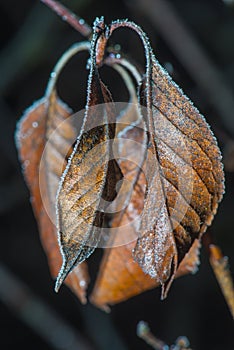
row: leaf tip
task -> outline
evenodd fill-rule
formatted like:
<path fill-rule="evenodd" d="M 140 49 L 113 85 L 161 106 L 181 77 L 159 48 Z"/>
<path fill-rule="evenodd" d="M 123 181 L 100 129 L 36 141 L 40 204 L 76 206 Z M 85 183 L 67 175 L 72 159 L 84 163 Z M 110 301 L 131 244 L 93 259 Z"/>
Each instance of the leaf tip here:
<path fill-rule="evenodd" d="M 168 290 L 165 285 L 166 284 L 162 284 L 161 289 L 162 287 L 161 292 L 161 298 L 160 296 L 161 301 L 165 300 L 167 298 Z"/>
<path fill-rule="evenodd" d="M 66 278 L 68 274 L 71 270 L 71 268 L 70 264 L 66 263 L 68 262 L 66 261 L 65 260 L 61 268 L 57 277 L 54 289 L 57 294 L 62 284 Z"/>
<path fill-rule="evenodd" d="M 97 307 L 103 311 L 107 313 L 110 313 L 111 312 L 111 308 L 108 305 L 108 304 L 98 301 L 97 297 L 95 295 L 91 295 L 89 298 L 89 300 L 93 305 Z"/>
<path fill-rule="evenodd" d="M 54 291 L 57 293 L 58 293 L 61 286 L 64 280 L 64 278 L 60 278 L 60 276 L 58 276 L 55 283 Z"/>

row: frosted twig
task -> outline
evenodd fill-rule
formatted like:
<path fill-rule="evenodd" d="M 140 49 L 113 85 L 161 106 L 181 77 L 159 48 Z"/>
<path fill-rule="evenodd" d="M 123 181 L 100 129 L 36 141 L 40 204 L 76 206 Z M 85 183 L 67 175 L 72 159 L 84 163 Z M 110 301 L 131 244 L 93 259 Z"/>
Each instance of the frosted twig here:
<path fill-rule="evenodd" d="M 167 344 L 154 336 L 151 332 L 149 327 L 147 323 L 143 321 L 140 321 L 137 326 L 137 335 L 141 338 L 149 345 L 154 349 L 157 350 L 193 350 L 188 346 L 190 346 L 189 341 L 186 337 L 182 336 L 177 338 L 175 345 L 168 346 Z"/>
<path fill-rule="evenodd" d="M 212 267 L 217 280 L 219 284 L 223 294 L 233 318 L 234 318 L 234 287 L 232 278 L 231 273 L 229 269 L 228 262 L 228 258 L 223 256 L 221 250 L 216 245 L 212 244 L 209 246 L 210 256 L 210 263 Z"/>
<path fill-rule="evenodd" d="M 81 18 L 77 16 L 72 12 L 69 10 L 64 6 L 58 2 L 54 0 L 40 0 L 49 7 L 58 15 L 65 21 L 68 23 L 81 34 L 88 38 L 91 35 L 92 31 L 91 27 Z"/>
<path fill-rule="evenodd" d="M 169 347 L 162 341 L 156 338 L 151 332 L 149 327 L 147 323 L 143 321 L 140 321 L 137 326 L 137 336 L 141 338 L 154 349 L 157 350 L 169 350 Z"/>

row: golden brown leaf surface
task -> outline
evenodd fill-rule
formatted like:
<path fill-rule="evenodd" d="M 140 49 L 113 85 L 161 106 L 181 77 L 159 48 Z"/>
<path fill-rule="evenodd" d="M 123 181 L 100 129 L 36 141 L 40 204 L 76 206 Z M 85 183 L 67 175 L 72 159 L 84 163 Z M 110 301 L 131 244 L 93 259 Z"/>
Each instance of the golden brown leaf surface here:
<path fill-rule="evenodd" d="M 133 260 L 132 251 L 136 244 L 136 239 L 138 234 L 139 222 L 135 220 L 141 213 L 143 209 L 146 180 L 142 169 L 140 170 L 125 158 L 135 154 L 135 143 L 130 143 L 133 149 L 129 148 L 120 147 L 120 158 L 118 161 L 125 179 L 132 183 L 136 183 L 134 187 L 130 187 L 130 204 L 125 209 L 115 214 L 111 227 L 119 229 L 118 230 L 112 242 L 113 248 L 105 250 L 95 285 L 90 298 L 93 303 L 106 311 L 110 310 L 108 305 L 112 305 L 121 302 L 150 289 L 157 287 L 159 283 L 143 272 L 139 265 Z M 199 261 L 199 251 L 200 245 L 199 240 L 195 240 L 189 252 L 182 261 L 175 276 L 178 277 L 188 273 L 192 273 L 196 272 Z M 141 128 L 135 127 L 122 129 L 123 124 L 117 124 L 121 138 L 138 140 L 138 142 L 142 141 L 144 132 Z M 124 236 L 126 236 L 126 240 L 132 237 L 132 241 L 124 245 L 119 244 L 123 244 Z"/>
<path fill-rule="evenodd" d="M 70 110 L 56 96 L 54 92 L 52 97 L 52 102 L 48 109 L 48 102 L 45 98 L 37 102 L 27 111 L 20 121 L 17 132 L 17 145 L 25 179 L 30 190 L 31 201 L 38 224 L 42 243 L 47 256 L 52 276 L 55 277 L 58 273 L 62 261 L 57 238 L 57 233 L 54 221 L 52 222 L 48 214 L 48 210 L 53 218 L 55 217 L 55 196 L 61 171 L 64 165 L 65 154 L 63 154 L 64 143 L 71 137 L 71 129 L 67 123 L 67 128 L 59 129 L 56 136 L 58 140 L 58 145 L 47 144 L 47 154 L 44 158 L 44 161 L 41 161 L 47 138 L 58 125 L 70 115 Z M 89 280 L 86 262 L 75 268 L 66 281 L 66 283 L 78 297 L 82 303 L 86 303 L 86 290 Z"/>
<path fill-rule="evenodd" d="M 117 164 L 112 155 L 112 148 L 110 140 L 114 139 L 115 131 L 115 126 L 111 121 L 113 114 L 113 106 L 110 94 L 108 90 L 99 78 L 96 69 L 91 68 L 87 100 L 86 112 L 83 121 L 82 130 L 78 138 L 72 154 L 61 180 L 58 196 L 58 224 L 60 244 L 63 257 L 63 263 L 56 284 L 57 291 L 68 274 L 75 265 L 80 263 L 90 256 L 97 246 L 100 238 L 104 217 L 104 213 L 100 208 L 100 204 L 102 199 L 107 203 L 113 200 L 116 195 L 115 185 L 121 175 Z M 94 121 L 97 121 L 96 127 Z"/>
<path fill-rule="evenodd" d="M 151 100 L 152 118 L 149 122 L 150 142 L 148 147 L 150 156 L 146 162 L 148 174 L 147 194 L 145 199 L 140 230 L 140 237 L 134 250 L 134 257 L 145 272 L 163 285 L 162 297 L 165 297 L 174 278 L 178 265 L 189 250 L 194 240 L 201 237 L 211 223 L 224 191 L 224 177 L 220 152 L 215 139 L 207 123 L 197 110 L 152 56 Z M 141 97 L 144 102 L 147 95 L 147 85 L 142 87 Z"/>
<path fill-rule="evenodd" d="M 117 210 L 110 227 L 117 229 L 118 235 L 110 238 L 109 245 L 113 247 L 105 251 L 95 286 L 91 296 L 92 303 L 108 311 L 108 304 L 114 304 L 161 284 L 162 288 L 162 298 L 165 298 L 174 278 L 196 270 L 199 261 L 198 257 L 201 237 L 211 223 L 224 191 L 224 179 L 220 152 L 215 139 L 204 119 L 188 99 L 157 62 L 153 55 L 146 35 L 136 24 L 125 21 L 112 22 L 113 28 L 128 26 L 137 31 L 143 41 L 147 61 L 145 77 L 140 88 L 140 100 L 147 110 L 143 123 L 136 127 L 120 128 L 121 137 L 126 140 L 132 137 L 139 144 L 147 145 L 147 150 L 141 154 L 136 164 L 125 157 L 127 153 L 134 157 L 138 153 L 134 147 L 130 146 L 121 147 L 123 159 L 112 160 L 112 149 L 107 141 L 114 138 L 115 130 L 114 119 L 107 114 L 113 115 L 113 111 L 98 110 L 95 105 L 112 101 L 109 92 L 98 76 L 97 65 L 103 57 L 109 31 L 102 19 L 95 20 L 93 38 L 91 44 L 90 67 L 86 111 L 83 120 L 82 130 L 78 138 L 61 180 L 57 202 L 59 234 L 63 263 L 57 280 L 56 291 L 70 271 L 69 279 L 75 266 L 85 260 L 94 250 L 98 243 L 101 229 L 104 221 L 104 215 L 100 208 L 101 199 L 112 202 L 115 197 L 115 186 L 123 173 L 125 182 L 120 191 L 120 201 L 125 204 L 125 209 Z M 60 176 L 68 150 L 63 151 L 61 159 L 55 152 L 57 145 L 56 141 L 46 150 L 42 167 L 42 188 L 46 191 L 41 200 L 41 207 L 45 202 L 47 208 L 51 208 L 56 187 L 54 185 Z M 62 110 L 61 115 L 65 118 L 66 108 L 60 104 L 55 94 L 51 96 L 50 108 L 44 107 L 47 122 L 44 130 L 45 140 L 51 137 L 54 123 L 50 116 L 59 114 L 58 109 Z M 47 216 L 45 210 L 37 208 L 38 203 L 35 210 L 41 226 L 45 225 L 40 216 L 40 212 Z M 34 190 L 33 181 L 29 176 L 28 183 L 38 202 L 40 194 Z M 31 133 L 31 146 L 34 147 L 35 138 L 28 125 L 24 136 Z M 25 175 L 30 174 L 28 158 L 20 155 L 26 166 Z M 87 279 L 84 278 L 79 286 L 83 298 Z M 31 171 L 39 170 L 39 161 L 35 158 L 35 163 Z M 95 118 L 102 122 L 97 125 L 92 124 Z M 58 144 L 65 145 L 64 140 L 58 139 Z M 55 213 L 53 208 L 50 214 L 53 219 Z M 39 143 L 38 150 L 45 146 Z M 145 124 L 149 133 L 144 132 Z M 77 271 L 85 272 L 76 267 Z"/>

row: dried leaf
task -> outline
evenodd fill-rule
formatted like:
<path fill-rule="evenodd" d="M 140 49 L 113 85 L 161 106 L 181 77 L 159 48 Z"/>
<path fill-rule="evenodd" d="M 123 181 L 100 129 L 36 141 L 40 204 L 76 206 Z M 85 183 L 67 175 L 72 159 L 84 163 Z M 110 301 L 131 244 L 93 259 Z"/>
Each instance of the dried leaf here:
<path fill-rule="evenodd" d="M 162 285 L 162 298 L 165 298 L 178 269 L 180 263 L 193 245 L 199 244 L 199 239 L 211 222 L 224 192 L 224 178 L 221 161 L 221 156 L 215 139 L 206 122 L 189 100 L 156 61 L 146 35 L 138 26 L 131 22 L 125 21 L 115 21 L 110 28 L 110 35 L 117 27 L 126 26 L 137 31 L 143 42 L 145 50 L 147 64 L 146 75 L 140 89 L 140 100 L 147 110 L 144 116 L 149 133 L 147 158 L 144 169 L 147 185 L 145 198 L 139 231 L 140 236 L 134 249 L 133 256 L 145 273 L 149 275 Z M 92 299 L 95 303 L 106 304 L 102 301 L 98 300 L 96 287 Z M 102 270 L 107 267 L 109 256 L 102 266 Z M 196 247 L 192 252 L 197 263 Z M 189 268 L 189 258 L 184 268 Z M 100 276 L 99 284 L 105 280 Z M 192 258 L 192 267 L 194 262 Z"/>
<path fill-rule="evenodd" d="M 114 21 L 108 29 L 102 18 L 95 21 L 90 53 L 90 71 L 88 85 L 86 110 L 80 133 L 60 182 L 57 200 L 57 211 L 60 246 L 63 257 L 63 263 L 54 289 L 58 290 L 68 273 L 72 271 L 76 265 L 81 263 L 93 252 L 101 237 L 102 229 L 109 219 L 105 212 L 110 201 L 112 208 L 117 209 L 110 226 L 118 232 L 117 237 L 110 237 L 109 245 L 116 246 L 126 243 L 126 245 L 106 250 L 91 298 L 92 302 L 104 309 L 108 310 L 108 304 L 113 304 L 161 284 L 162 288 L 162 298 L 165 298 L 171 284 L 175 277 L 191 272 L 195 272 L 199 261 L 198 257 L 201 237 L 211 223 L 224 191 L 224 179 L 220 153 L 216 141 L 205 120 L 179 88 L 170 78 L 155 59 L 146 34 L 134 23 L 126 21 Z M 139 100 L 143 107 L 139 108 L 136 103 L 125 115 L 130 120 L 128 127 L 118 125 L 118 156 L 122 155 L 125 159 L 114 160 L 115 150 L 110 142 L 115 136 L 115 113 L 109 91 L 99 78 L 97 67 L 107 61 L 104 57 L 106 43 L 115 29 L 123 26 L 133 28 L 142 39 L 146 58 L 146 72 L 139 85 L 139 74 L 123 64 L 137 79 L 139 86 Z M 61 171 L 50 162 L 53 149 L 52 145 L 44 154 L 45 163 L 42 167 L 42 174 L 53 175 L 42 178 L 47 189 L 45 197 L 50 209 L 56 188 L 53 178 L 57 179 Z M 51 89 L 49 104 L 46 108 L 47 120 L 45 133 L 47 138 L 51 139 L 53 127 L 50 116 L 56 114 L 53 108 L 58 102 L 55 91 Z M 59 168 L 63 167 L 62 161 L 70 151 L 66 146 L 59 161 Z M 115 188 L 118 182 L 124 174 L 123 184 L 117 196 Z M 131 145 L 136 142 L 144 149 L 139 152 Z M 118 201 L 113 201 L 116 197 L 124 205 L 124 209 L 118 210 Z M 131 157 L 136 157 L 138 162 L 131 162 Z"/>
<path fill-rule="evenodd" d="M 107 312 L 111 311 L 108 305 L 113 305 L 125 301 L 132 297 L 159 286 L 159 283 L 148 275 L 145 274 L 139 266 L 133 259 L 132 252 L 136 242 L 131 242 L 129 244 L 109 249 L 105 249 L 104 255 L 99 270 L 98 276 L 96 280 L 94 288 L 90 297 L 90 300 L 93 304 Z M 180 264 L 176 274 L 175 278 L 182 276 L 189 273 L 194 273 L 197 271 L 197 267 L 199 263 L 199 250 L 200 244 L 198 240 L 195 240 L 190 250 Z"/>
<path fill-rule="evenodd" d="M 134 295 L 139 294 L 144 290 L 155 287 L 155 281 L 145 274 L 136 262 L 133 261 L 132 254 L 132 250 L 136 243 L 138 222 L 137 217 L 141 212 L 143 207 L 145 184 L 145 180 L 143 172 L 139 170 L 138 166 L 127 159 L 136 158 L 136 148 L 133 148 L 134 144 L 130 142 L 127 147 L 120 147 L 118 154 L 119 156 L 118 163 L 121 169 L 125 182 L 121 187 L 123 198 L 120 193 L 119 203 L 128 202 L 128 206 L 122 205 L 126 208 L 121 211 L 117 211 L 110 226 L 117 229 L 116 233 L 112 239 L 111 243 L 112 249 L 105 249 L 104 255 L 90 300 L 96 305 L 106 311 L 109 311 L 108 304 L 113 304 L 125 300 Z M 142 142 L 143 135 L 142 129 L 128 126 L 122 130 L 123 123 L 117 124 L 119 132 L 116 136 L 129 141 L 135 135 L 135 142 L 138 136 Z M 130 114 L 138 115 L 137 104 L 135 104 L 135 111 L 132 109 Z M 126 120 L 124 115 L 120 121 Z"/>
<path fill-rule="evenodd" d="M 149 67 L 145 79 L 141 87 L 141 101 L 146 104 L 148 110 L 147 119 L 150 135 L 149 140 L 146 176 L 148 182 L 140 231 L 141 235 L 134 250 L 134 257 L 145 272 L 162 284 L 162 298 L 166 297 L 169 288 L 175 276 L 178 264 L 189 250 L 194 240 L 201 237 L 211 223 L 224 191 L 224 176 L 221 161 L 221 157 L 217 142 L 204 119 L 180 89 L 171 79 L 155 59 L 149 46 Z M 145 41 L 146 46 L 150 45 Z"/>
<path fill-rule="evenodd" d="M 118 211 L 117 209 L 110 227 L 117 229 L 111 244 L 113 248 L 105 250 L 95 285 L 90 298 L 92 303 L 106 311 L 110 310 L 108 305 L 112 305 L 118 303 L 159 285 L 154 279 L 144 273 L 137 263 L 133 260 L 132 251 L 136 244 L 136 240 L 138 236 L 139 222 L 140 215 L 143 209 L 146 184 L 146 180 L 144 174 L 144 168 L 141 157 L 144 157 L 144 152 L 136 148 L 136 143 L 143 144 L 145 135 L 144 128 L 140 127 L 142 121 L 138 106 L 136 91 L 132 89 L 131 82 L 128 80 L 128 88 L 130 92 L 130 102 L 129 107 L 121 117 L 117 125 L 117 134 L 116 136 L 118 148 L 118 163 L 121 169 L 125 183 L 121 187 L 119 195 L 123 192 L 123 199 L 119 199 L 120 203 L 128 200 L 128 205 L 123 205 L 124 210 Z M 179 266 L 176 277 L 189 273 L 196 273 L 199 262 L 199 254 L 200 242 L 196 239 L 194 244 Z M 119 73 L 124 77 L 122 71 Z M 141 169 L 136 165 L 141 165 Z"/>
<path fill-rule="evenodd" d="M 86 112 L 83 121 L 82 127 L 73 151 L 61 181 L 58 196 L 58 227 L 61 250 L 63 257 L 63 263 L 56 284 L 55 290 L 57 291 L 68 274 L 76 264 L 78 264 L 85 260 L 95 249 L 100 239 L 101 230 L 104 220 L 104 210 L 101 211 L 100 204 L 103 199 L 107 203 L 115 198 L 116 194 L 115 188 L 117 182 L 121 177 L 121 173 L 117 164 L 112 155 L 112 148 L 110 140 L 114 139 L 115 131 L 115 124 L 113 124 L 114 106 L 109 92 L 98 76 L 98 72 L 96 66 L 96 51 L 101 33 L 95 32 L 91 46 L 90 70 L 88 86 Z"/>
<path fill-rule="evenodd" d="M 58 273 L 61 262 L 61 256 L 57 239 L 57 232 L 55 224 L 55 200 L 60 177 L 66 163 L 66 156 L 70 146 L 73 142 L 76 135 L 76 131 L 71 124 L 69 118 L 71 111 L 57 96 L 55 86 L 56 81 L 53 77 L 49 82 L 46 96 L 27 110 L 19 122 L 16 136 L 17 140 L 17 145 L 25 179 L 30 190 L 31 196 L 31 201 L 38 224 L 42 243 L 47 256 L 52 276 L 55 277 Z M 66 282 L 66 283 L 80 299 L 82 303 L 86 303 L 86 291 L 89 280 L 87 265 L 84 263 L 73 270 Z M 53 76 L 60 71 L 68 59 L 75 53 L 81 50 L 88 49 L 90 43 L 82 43 L 72 46 L 60 60 L 55 68 Z"/>
<path fill-rule="evenodd" d="M 130 203 L 123 211 L 116 213 L 112 222 L 112 228 L 118 229 L 112 242 L 113 248 L 105 250 L 95 285 L 90 298 L 91 302 L 100 308 L 108 312 L 110 310 L 108 306 L 121 302 L 150 289 L 157 287 L 159 284 L 156 280 L 145 274 L 138 264 L 133 260 L 132 251 L 136 244 L 136 240 L 140 222 L 135 219 L 142 213 L 146 183 L 143 171 L 138 174 L 138 169 L 133 167 L 131 163 L 125 160 L 126 156 L 129 159 L 131 152 L 134 157 L 136 149 L 134 143 L 132 143 L 132 149 L 129 147 L 125 148 L 121 147 L 119 151 L 120 158 L 118 162 L 124 176 L 124 179 L 128 178 L 131 183 L 138 177 L 130 197 Z M 200 244 L 199 240 L 195 240 L 190 250 L 186 255 L 179 266 L 176 275 L 178 277 L 188 273 L 196 273 L 199 262 L 199 252 Z M 116 136 L 119 137 L 141 141 L 143 136 L 143 130 L 139 128 L 127 126 L 123 131 L 122 128 Z M 119 245 L 124 243 L 124 236 L 131 242 L 124 245 Z M 125 120 L 125 114 L 121 120 Z"/>

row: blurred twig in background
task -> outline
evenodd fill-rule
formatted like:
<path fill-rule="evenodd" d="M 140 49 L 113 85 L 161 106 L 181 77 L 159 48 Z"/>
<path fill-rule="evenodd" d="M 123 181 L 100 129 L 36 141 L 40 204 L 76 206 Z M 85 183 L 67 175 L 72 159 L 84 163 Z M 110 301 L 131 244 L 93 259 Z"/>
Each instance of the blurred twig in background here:
<path fill-rule="evenodd" d="M 164 342 L 157 338 L 152 334 L 150 329 L 147 323 L 143 321 L 140 321 L 137 326 L 137 335 L 141 338 L 149 345 L 155 350 L 192 350 L 190 347 L 189 341 L 188 341 L 187 337 L 179 337 L 176 341 L 174 345 L 170 346 L 169 346 Z"/>
<path fill-rule="evenodd" d="M 0 93 L 4 90 L 6 91 L 11 83 L 20 76 L 22 76 L 22 72 L 28 72 L 40 63 L 51 53 L 51 46 L 53 42 L 55 33 L 57 37 L 58 28 L 54 31 L 58 19 L 56 15 L 40 3 L 37 3 L 32 9 L 20 29 L 9 43 L 0 53 Z M 89 0 L 79 0 L 79 2 L 74 1 L 76 11 L 89 4 Z M 42 17 L 43 19 L 43 26 L 42 23 Z"/>
<path fill-rule="evenodd" d="M 228 258 L 223 256 L 221 250 L 216 246 L 212 244 L 212 245 L 209 246 L 210 252 L 210 263 L 212 267 L 223 294 L 233 318 L 234 320 L 234 287 L 231 273 L 229 269 L 228 262 Z"/>
<path fill-rule="evenodd" d="M 140 321 L 137 326 L 137 335 L 141 338 L 154 349 L 157 350 L 169 350 L 169 347 L 162 341 L 156 338 L 151 332 L 149 327 L 147 323 L 143 321 Z"/>
<path fill-rule="evenodd" d="M 79 32 L 85 37 L 89 37 L 92 33 L 92 30 L 90 26 L 86 24 L 84 20 L 76 15 L 67 8 L 65 7 L 60 3 L 56 1 L 52 0 L 42 0 L 40 1 L 44 3 L 48 6 L 59 16 L 70 25 Z"/>

